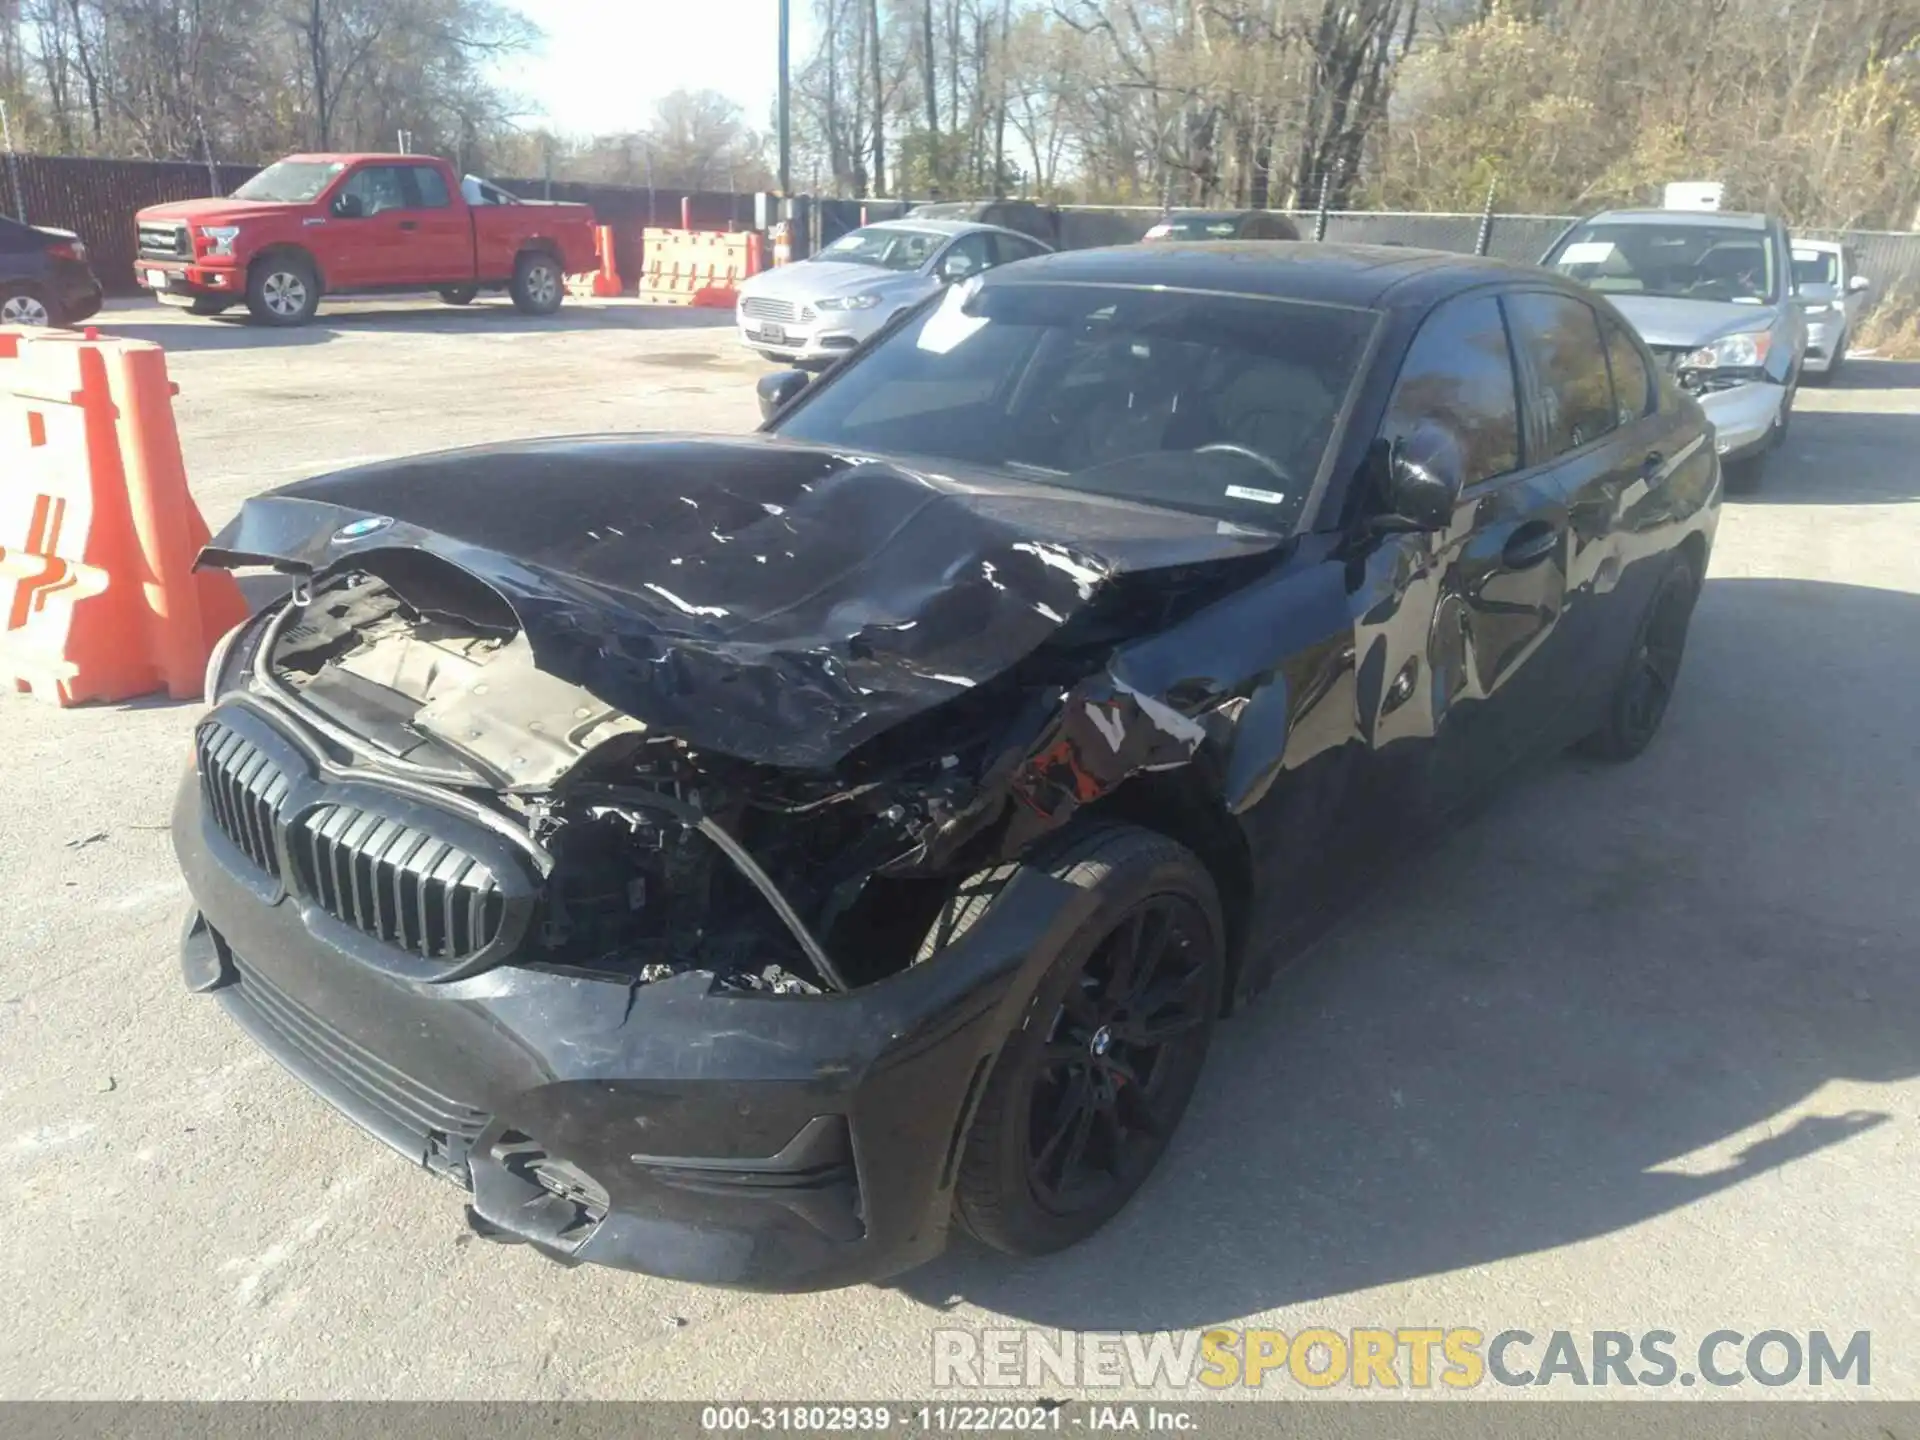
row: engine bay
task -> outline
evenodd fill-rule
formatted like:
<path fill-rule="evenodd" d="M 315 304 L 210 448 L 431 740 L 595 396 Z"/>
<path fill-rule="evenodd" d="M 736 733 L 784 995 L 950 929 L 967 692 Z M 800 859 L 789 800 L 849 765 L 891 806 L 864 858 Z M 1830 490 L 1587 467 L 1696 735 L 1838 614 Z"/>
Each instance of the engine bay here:
<path fill-rule="evenodd" d="M 954 863 L 924 869 L 929 834 L 954 816 L 974 788 L 957 753 L 904 763 L 875 752 L 828 775 L 799 774 L 704 752 L 680 739 L 651 735 L 644 724 L 535 667 L 524 636 L 508 626 L 413 605 L 392 585 L 367 573 L 333 577 L 269 617 L 254 663 L 253 686 L 316 728 L 372 779 L 394 767 L 489 809 L 524 837 L 543 874 L 539 909 L 515 962 L 647 983 L 689 970 L 710 971 L 728 985 L 794 995 L 854 987 L 915 961 L 950 882 L 939 879 Z"/>

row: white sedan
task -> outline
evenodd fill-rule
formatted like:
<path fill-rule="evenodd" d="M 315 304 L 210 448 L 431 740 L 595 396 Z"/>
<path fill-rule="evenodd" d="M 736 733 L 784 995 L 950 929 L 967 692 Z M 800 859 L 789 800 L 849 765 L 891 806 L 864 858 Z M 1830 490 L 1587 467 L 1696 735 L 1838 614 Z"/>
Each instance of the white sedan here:
<path fill-rule="evenodd" d="M 988 269 L 1049 253 L 1050 247 L 1019 232 L 972 222 L 906 218 L 866 225 L 840 237 L 807 260 L 765 271 L 741 284 L 735 318 L 741 342 L 771 360 L 802 368 L 821 367 L 843 356 L 901 312 L 948 285 Z"/>

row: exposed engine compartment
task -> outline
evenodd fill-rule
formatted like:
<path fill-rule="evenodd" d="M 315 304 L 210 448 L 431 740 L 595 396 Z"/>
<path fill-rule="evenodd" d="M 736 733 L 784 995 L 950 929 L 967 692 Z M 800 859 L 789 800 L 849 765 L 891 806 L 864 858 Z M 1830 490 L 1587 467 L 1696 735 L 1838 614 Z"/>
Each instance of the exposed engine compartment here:
<path fill-rule="evenodd" d="M 418 609 L 382 579 L 357 571 L 332 578 L 269 618 L 254 664 L 254 684 L 312 722 L 366 771 L 399 767 L 491 809 L 525 838 L 544 871 L 541 901 L 520 962 L 649 982 L 689 969 L 712 970 L 729 984 L 795 994 L 867 983 L 914 961 L 945 889 L 936 877 L 968 862 L 952 850 L 929 871 L 929 839 L 964 806 L 981 745 L 908 764 L 865 755 L 830 776 L 807 776 L 703 752 L 679 739 L 649 734 L 646 726 L 535 668 L 523 637 L 509 626 Z"/>

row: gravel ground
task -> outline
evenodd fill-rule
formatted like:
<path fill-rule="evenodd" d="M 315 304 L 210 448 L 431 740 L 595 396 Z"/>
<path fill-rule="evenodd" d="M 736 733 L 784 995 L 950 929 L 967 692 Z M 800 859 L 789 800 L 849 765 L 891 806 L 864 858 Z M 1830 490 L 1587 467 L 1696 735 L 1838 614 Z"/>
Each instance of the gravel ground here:
<path fill-rule="evenodd" d="M 1625 769 L 1557 761 L 1515 784 L 1451 842 L 1398 875 L 1219 1038 L 1204 1087 L 1159 1175 L 1108 1232 L 1048 1262 L 1014 1265 L 965 1246 L 891 1285 L 804 1297 L 755 1297 L 546 1262 L 466 1237 L 455 1192 L 350 1129 L 179 984 L 173 947 L 185 902 L 163 828 L 197 708 L 155 702 L 61 711 L 0 698 L 0 957 L 0 1268 L 16 1301 L 0 1312 L 0 1397 L 898 1397 L 929 1394 L 935 1327 L 1032 1326 L 1066 1330 L 1450 1326 L 1678 1331 L 1683 1348 L 1713 1329 L 1874 1332 L 1871 1398 L 1920 1398 L 1913 1257 L 1920 1249 L 1919 849 L 1920 365 L 1857 361 L 1834 388 L 1809 391 L 1765 491 L 1729 503 L 1676 705 L 1655 748 Z M 283 335 L 146 308 L 110 311 L 100 326 L 169 346 L 189 474 L 216 528 L 249 493 L 343 463 L 468 442 L 568 431 L 748 427 L 757 365 L 710 316 L 608 305 L 532 322 L 501 306 L 400 305 L 330 307 L 313 328 Z"/>

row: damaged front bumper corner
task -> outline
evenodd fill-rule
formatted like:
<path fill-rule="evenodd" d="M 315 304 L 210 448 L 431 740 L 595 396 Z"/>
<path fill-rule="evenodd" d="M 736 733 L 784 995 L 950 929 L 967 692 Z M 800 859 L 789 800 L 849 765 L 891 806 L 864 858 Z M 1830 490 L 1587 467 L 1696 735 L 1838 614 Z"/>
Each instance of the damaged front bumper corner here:
<path fill-rule="evenodd" d="M 728 989 L 698 970 L 646 985 L 507 965 L 451 983 L 414 982 L 372 969 L 315 934 L 290 895 L 269 903 L 203 816 L 190 780 L 175 814 L 174 839 L 195 903 L 181 949 L 187 987 L 214 996 L 242 1028 L 285 1067 L 372 1135 L 470 1190 L 469 1221 L 486 1238 L 523 1242 L 563 1264 L 593 1263 L 701 1283 L 771 1290 L 809 1290 L 879 1279 L 922 1262 L 944 1247 L 960 1143 L 993 1061 L 1058 944 L 1083 920 L 1088 893 L 1032 870 L 1018 872 L 985 918 L 934 958 L 852 993 L 800 997 Z"/>

